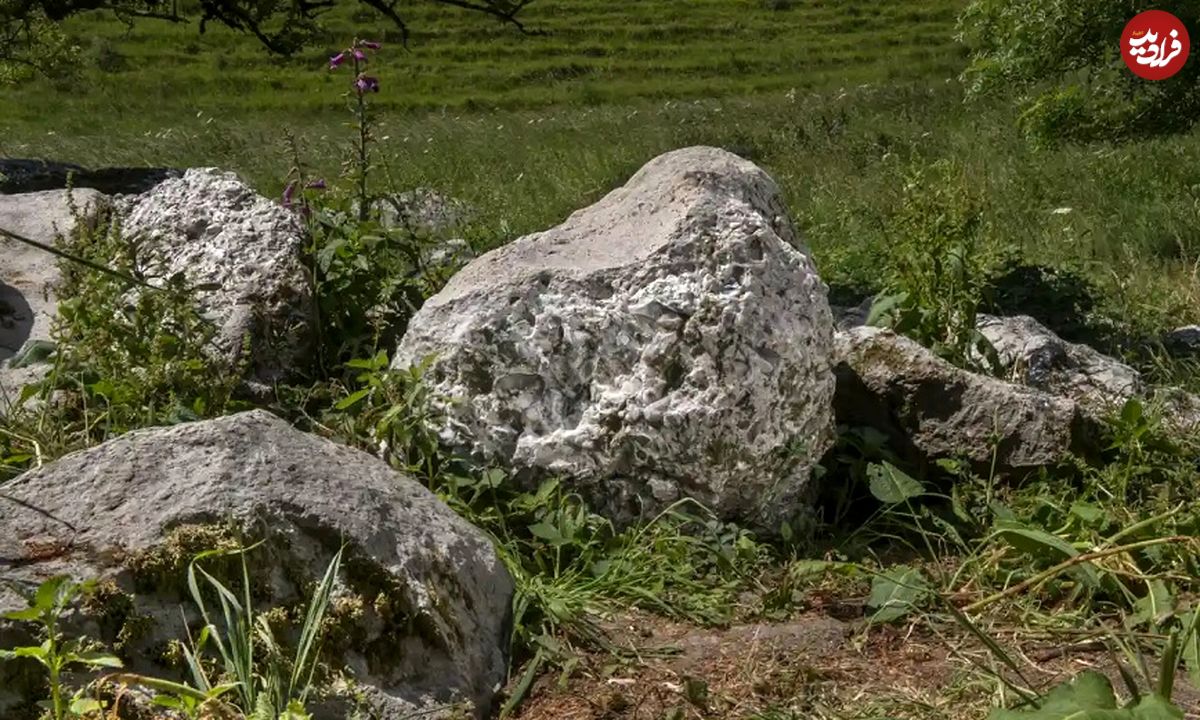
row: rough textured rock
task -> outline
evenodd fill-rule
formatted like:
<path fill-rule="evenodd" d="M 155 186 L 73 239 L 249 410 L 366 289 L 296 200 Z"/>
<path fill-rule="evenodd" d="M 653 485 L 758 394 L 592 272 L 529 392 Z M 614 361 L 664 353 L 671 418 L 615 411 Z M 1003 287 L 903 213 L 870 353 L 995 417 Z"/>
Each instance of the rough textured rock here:
<path fill-rule="evenodd" d="M 197 298 L 202 313 L 219 324 L 218 345 L 231 364 L 239 362 L 245 338 L 249 338 L 253 375 L 262 382 L 280 379 L 294 369 L 308 346 L 312 299 L 301 257 L 305 241 L 303 230 L 294 214 L 250 189 L 233 174 L 212 168 L 188 169 L 182 177 L 165 180 L 149 192 L 129 199 L 122 208 L 124 235 L 143 237 L 145 257 L 161 266 L 163 277 L 184 270 L 191 285 L 216 284 L 220 289 L 198 291 Z"/>
<path fill-rule="evenodd" d="M 1066 342 L 1030 316 L 997 317 L 984 315 L 979 318 L 977 328 L 994 346 L 1002 362 L 1009 370 L 1011 380 L 1056 395 L 1072 399 L 1091 412 L 1100 415 L 1111 413 L 1131 397 L 1142 395 L 1147 391 L 1139 373 L 1130 367 L 1085 345 Z"/>
<path fill-rule="evenodd" d="M 450 400 L 442 439 L 480 459 L 514 469 L 519 480 L 560 475 L 618 522 L 658 509 L 682 497 L 695 497 L 722 516 L 778 528 L 777 519 L 796 511 L 814 465 L 831 443 L 832 321 L 824 287 L 790 221 L 775 183 L 755 165 L 719 149 L 699 147 L 670 152 L 649 162 L 627 184 L 552 229 L 522 238 L 471 262 L 413 318 L 394 361 L 399 367 L 437 355 L 426 377 L 437 393 Z"/>
<path fill-rule="evenodd" d="M 59 280 L 58 259 L 51 253 L 0 235 L 0 416 L 7 412 L 24 384 L 35 381 L 42 373 L 38 368 L 7 368 L 6 363 L 31 343 L 50 340 L 51 323 L 57 311 L 56 286 Z M 76 223 L 76 217 L 71 208 L 71 198 L 82 217 L 87 217 L 102 197 L 95 190 L 78 189 L 71 194 L 58 190 L 0 196 L 0 227 L 46 245 L 54 245 L 57 235 L 69 233 Z"/>
<path fill-rule="evenodd" d="M 1036 469 L 1066 460 L 1072 453 L 1086 455 L 1094 449 L 1096 427 L 1075 401 L 956 368 L 910 339 L 880 328 L 857 327 L 837 335 L 838 379 L 836 402 L 838 422 L 854 426 L 870 426 L 889 434 L 894 444 L 917 460 L 953 457 L 988 465 L 992 460 L 994 436 L 998 470 L 1008 473 Z"/>
<path fill-rule="evenodd" d="M 181 606 L 195 616 L 184 589 L 186 566 L 195 553 L 230 539 L 230 526 L 249 540 L 266 539 L 250 556 L 253 588 L 263 607 L 303 608 L 311 582 L 319 578 L 341 541 L 348 545 L 331 612 L 331 630 L 323 641 L 335 664 L 350 667 L 369 704 L 386 720 L 460 701 L 474 702 L 477 716 L 486 715 L 495 687 L 505 679 L 513 584 L 488 539 L 415 482 L 370 456 L 299 431 L 261 410 L 215 420 L 134 432 L 27 473 L 6 485 L 0 504 L 0 561 L 6 582 L 0 585 L 0 613 L 24 604 L 13 587 L 31 588 L 55 574 L 102 579 L 107 599 L 98 615 L 85 603 L 80 628 L 110 643 L 124 641 L 123 653 L 135 671 L 181 674 L 156 662 L 165 641 L 183 637 Z M 0 666 L 0 717 L 16 719 L 14 674 L 21 668 L 9 663 Z M 348 717 L 333 700 L 318 718 Z M 15 628 L 0 626 L 0 640 L 10 641 Z"/>
<path fill-rule="evenodd" d="M 40 160 L 0 158 L 0 194 L 13 193 L 26 193 L 47 190 L 65 189 L 69 186 L 76 188 L 90 188 L 106 194 L 134 194 L 147 191 L 160 182 L 170 177 L 177 177 L 183 173 L 178 170 L 163 168 L 116 167 L 91 170 L 75 164 Z"/>

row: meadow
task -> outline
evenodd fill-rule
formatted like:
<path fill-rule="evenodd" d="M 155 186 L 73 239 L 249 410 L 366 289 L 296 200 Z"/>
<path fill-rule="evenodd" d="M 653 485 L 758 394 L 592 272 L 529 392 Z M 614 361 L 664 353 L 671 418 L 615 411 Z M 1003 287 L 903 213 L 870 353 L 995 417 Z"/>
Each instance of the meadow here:
<path fill-rule="evenodd" d="M 414 1 L 404 6 L 413 31 L 405 48 L 396 29 L 355 10 L 331 13 L 319 45 L 289 59 L 270 56 L 251 39 L 225 30 L 85 17 L 72 20 L 84 63 L 78 75 L 0 89 L 0 156 L 41 157 L 86 165 L 215 166 L 235 170 L 266 195 L 280 193 L 295 162 L 331 180 L 344 172 L 354 128 L 346 104 L 347 75 L 327 71 L 328 58 L 355 36 L 385 43 L 372 67 L 383 87 L 371 100 L 376 116 L 375 183 L 398 190 L 421 186 L 461 199 L 476 210 L 466 238 L 481 251 L 549 226 L 618 186 L 648 159 L 694 143 L 723 147 L 761 164 L 778 181 L 836 303 L 851 304 L 881 288 L 904 245 L 897 222 L 914 175 L 943 161 L 960 167 L 981 212 L 983 241 L 995 258 L 984 310 L 1070 316 L 1064 298 L 1023 283 L 1032 267 L 1079 283 L 1088 305 L 1056 329 L 1122 356 L 1156 379 L 1200 391 L 1197 364 L 1165 357 L 1155 342 L 1168 329 L 1200 321 L 1200 148 L 1200 132 L 1120 143 L 1033 145 L 1017 130 L 1014 97 L 967 99 L 960 78 L 968 53 L 955 39 L 960 0 L 885 3 L 862 0 L 536 0 L 522 18 L 530 32 Z M 925 489 L 881 505 L 864 488 L 875 461 L 852 432 L 844 437 L 831 471 L 868 508 L 858 526 L 824 526 L 811 543 L 760 544 L 734 528 L 707 526 L 714 539 L 684 540 L 670 523 L 641 535 L 614 534 L 587 515 L 575 543 L 555 548 L 554 574 L 536 537 L 520 537 L 507 551 L 530 610 L 514 641 L 520 663 L 509 697 L 534 700 L 513 712 L 531 718 L 568 717 L 557 701 L 568 678 L 613 718 L 607 674 L 650 673 L 627 653 L 594 641 L 591 612 L 601 607 L 606 620 L 637 604 L 639 576 L 576 584 L 598 561 L 653 567 L 663 600 L 649 626 L 772 622 L 851 604 L 859 619 L 881 576 L 900 589 L 917 566 L 934 588 L 917 611 L 861 631 L 858 655 L 783 676 L 786 657 L 713 683 L 711 702 L 690 697 L 678 717 L 817 718 L 980 718 L 1023 693 L 1026 650 L 1108 641 L 1121 626 L 1151 655 L 1161 655 L 1167 629 L 1194 626 L 1195 546 L 1169 539 L 1196 535 L 1194 446 L 1162 440 L 1140 411 L 1116 422 L 1106 466 L 1033 476 L 1024 486 L 1004 488 L 955 468 L 920 479 Z M 422 478 L 479 526 L 495 533 L 548 517 L 584 517 L 569 500 L 518 496 L 492 506 L 436 475 Z M 1158 538 L 1164 547 L 1138 561 L 1097 563 L 1104 585 L 1074 582 L 1071 573 L 1045 573 L 1090 551 Z M 388 407 L 382 405 L 321 417 L 353 444 Z M 971 621 L 944 599 L 957 594 L 988 600 Z M 1200 680 L 1200 641 L 1168 652 L 1190 657 L 1194 685 Z M 335 399 L 344 388 L 333 382 L 304 398 Z M 1170 601 L 1170 613 L 1145 610 L 1146 599 Z M 1022 543 L 995 528 L 1019 521 Z M 556 573 L 564 546 L 568 571 Z M 1029 592 L 1004 594 L 1026 580 Z M 743 713 L 738 702 L 763 696 Z"/>

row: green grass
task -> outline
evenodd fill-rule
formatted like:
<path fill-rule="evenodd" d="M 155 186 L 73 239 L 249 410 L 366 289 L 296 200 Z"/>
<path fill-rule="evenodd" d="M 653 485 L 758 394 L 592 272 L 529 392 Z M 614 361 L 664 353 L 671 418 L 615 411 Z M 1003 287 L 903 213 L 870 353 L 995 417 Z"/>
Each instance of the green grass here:
<path fill-rule="evenodd" d="M 213 114 L 261 114 L 294 121 L 338 110 L 341 78 L 321 71 L 329 57 L 356 35 L 384 40 L 388 45 L 376 68 L 388 91 L 380 100 L 385 110 L 467 110 L 542 107 L 567 103 L 600 105 L 640 98 L 716 97 L 797 88 L 801 90 L 887 80 L 910 80 L 955 74 L 963 56 L 952 40 L 957 0 L 935 0 L 914 8 L 908 3 L 875 3 L 862 0 L 787 3 L 786 9 L 772 10 L 759 0 L 635 0 L 616 4 L 591 0 L 537 0 L 522 17 L 530 29 L 542 34 L 527 36 L 492 19 L 426 3 L 412 3 L 404 11 L 412 29 L 408 52 L 399 47 L 400 32 L 367 12 L 343 9 L 329 15 L 320 45 L 287 60 L 268 55 L 253 40 L 216 26 L 200 36 L 194 26 L 147 22 L 130 29 L 113 20 L 87 16 L 71 22 L 89 66 L 81 79 L 27 87 L 10 94 L 6 120 L 67 131 L 89 130 L 100 117 L 143 125 L 176 123 L 181 108 Z"/>

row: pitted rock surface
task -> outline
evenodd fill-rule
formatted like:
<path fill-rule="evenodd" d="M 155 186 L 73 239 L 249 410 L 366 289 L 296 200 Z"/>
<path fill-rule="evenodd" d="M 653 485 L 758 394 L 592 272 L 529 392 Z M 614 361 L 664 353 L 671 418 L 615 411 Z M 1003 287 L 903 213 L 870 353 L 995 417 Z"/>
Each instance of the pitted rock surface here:
<path fill-rule="evenodd" d="M 696 498 L 720 515 L 776 529 L 778 520 L 801 508 L 813 468 L 832 441 L 832 318 L 824 286 L 790 221 L 774 180 L 753 164 L 718 148 L 695 147 L 664 154 L 644 166 L 626 185 L 552 229 L 522 238 L 472 261 L 414 316 L 393 363 L 403 367 L 435 355 L 426 378 L 446 401 L 443 440 L 479 459 L 511 468 L 520 481 L 559 476 L 619 523 L 658 510 L 682 497 Z"/>
<path fill-rule="evenodd" d="M 124 235 L 144 237 L 147 259 L 160 267 L 164 277 L 184 270 L 190 285 L 219 285 L 219 289 L 197 291 L 199 310 L 219 326 L 218 346 L 231 365 L 240 361 L 245 337 L 249 337 L 254 378 L 267 382 L 284 378 L 296 367 L 308 346 L 312 298 L 302 261 L 305 234 L 295 214 L 252 190 L 233 174 L 212 168 L 188 169 L 182 177 L 166 179 L 147 193 L 126 199 L 122 207 Z"/>
<path fill-rule="evenodd" d="M 297 430 L 267 412 L 258 410 L 214 420 L 132 432 L 93 448 L 71 454 L 6 483 L 0 505 L 0 614 L 25 605 L 16 589 L 31 590 L 53 575 L 112 581 L 132 604 L 125 618 L 138 618 L 139 630 L 123 651 L 129 668 L 160 677 L 175 677 L 182 669 L 161 666 L 157 659 L 165 642 L 185 638 L 181 610 L 188 611 L 194 637 L 199 619 L 184 587 L 186 568 L 177 568 L 167 577 L 140 578 L 136 559 L 166 548 L 172 533 L 195 527 L 232 524 L 248 541 L 266 540 L 249 555 L 253 587 L 264 608 L 304 608 L 312 583 L 320 579 L 333 553 L 345 541 L 346 553 L 331 605 L 348 611 L 322 643 L 338 654 L 330 665 L 350 668 L 366 701 L 382 719 L 459 716 L 436 709 L 461 700 L 475 703 L 475 717 L 487 715 L 495 688 L 506 679 L 513 584 L 488 537 L 453 512 L 424 487 L 367 454 Z M 18 718 L 20 666 L 0 662 L 0 718 Z M 112 644 L 122 625 L 108 616 L 92 617 L 84 604 L 81 632 Z M 0 621 L 0 641 L 11 648 L 18 626 Z M 335 702 L 316 716 L 325 720 L 352 716 Z M 184 566 L 201 547 L 175 554 Z"/>

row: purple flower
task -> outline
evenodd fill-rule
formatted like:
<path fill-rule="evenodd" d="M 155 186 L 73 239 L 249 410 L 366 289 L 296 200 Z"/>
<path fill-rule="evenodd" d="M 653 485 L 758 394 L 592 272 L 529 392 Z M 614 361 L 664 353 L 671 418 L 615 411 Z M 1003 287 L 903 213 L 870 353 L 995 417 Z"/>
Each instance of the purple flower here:
<path fill-rule="evenodd" d="M 293 204 L 293 199 L 297 183 L 294 181 L 290 181 L 284 189 L 282 196 L 282 205 L 286 208 L 291 208 Z"/>
<path fill-rule="evenodd" d="M 358 49 L 353 49 L 353 55 L 356 61 L 361 62 L 366 62 L 367 58 L 366 54 L 362 50 Z"/>
<path fill-rule="evenodd" d="M 327 188 L 326 181 L 322 178 L 318 178 L 318 179 L 311 181 L 306 184 L 306 189 L 323 190 Z"/>
<path fill-rule="evenodd" d="M 342 52 L 330 58 L 329 65 L 329 69 L 333 70 L 340 66 L 344 62 L 346 53 Z"/>
<path fill-rule="evenodd" d="M 381 48 L 381 43 L 373 41 L 360 40 L 358 43 L 359 46 L 374 50 L 377 50 Z"/>
<path fill-rule="evenodd" d="M 355 82 L 355 87 L 360 94 L 366 92 L 379 92 L 379 82 L 377 78 L 364 75 L 359 75 Z"/>

